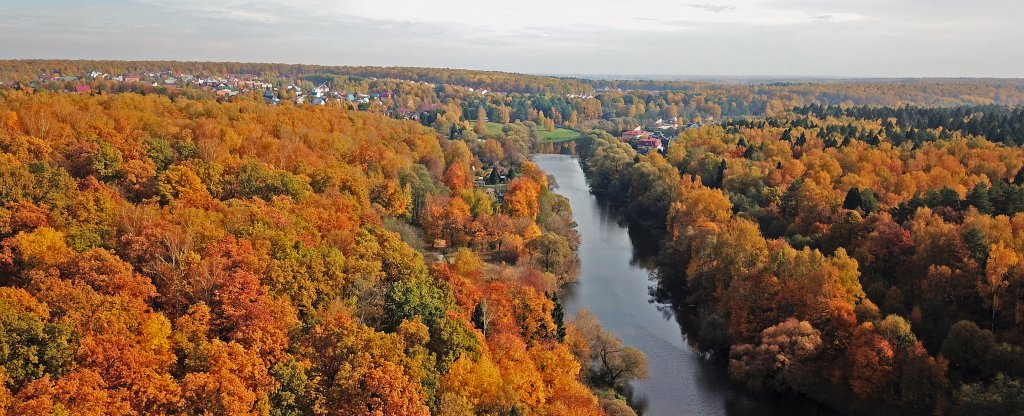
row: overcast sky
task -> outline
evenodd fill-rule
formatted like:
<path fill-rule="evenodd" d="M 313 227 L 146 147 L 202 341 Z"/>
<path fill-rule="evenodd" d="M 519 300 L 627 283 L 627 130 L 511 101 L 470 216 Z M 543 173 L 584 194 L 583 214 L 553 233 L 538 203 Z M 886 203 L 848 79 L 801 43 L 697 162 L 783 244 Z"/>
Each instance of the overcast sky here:
<path fill-rule="evenodd" d="M 0 58 L 153 59 L 304 63 L 312 64 L 452 67 L 552 74 L 839 76 L 923 76 L 1024 77 L 1024 0 L 733 0 L 727 1 L 601 0 L 363 0 L 1 0 L 0 5 Z"/>

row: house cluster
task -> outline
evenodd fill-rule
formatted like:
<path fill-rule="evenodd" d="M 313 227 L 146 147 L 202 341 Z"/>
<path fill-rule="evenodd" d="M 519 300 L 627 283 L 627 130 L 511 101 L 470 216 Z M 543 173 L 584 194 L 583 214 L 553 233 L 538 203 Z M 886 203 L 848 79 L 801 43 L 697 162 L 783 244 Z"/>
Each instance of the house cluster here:
<path fill-rule="evenodd" d="M 97 81 L 117 82 L 135 85 L 147 85 L 169 89 L 185 87 L 207 90 L 222 98 L 229 98 L 251 91 L 261 92 L 267 103 L 276 104 L 286 97 L 297 104 L 324 105 L 330 101 L 348 102 L 356 105 L 367 104 L 377 100 L 383 101 L 392 99 L 394 93 L 390 91 L 382 91 L 370 93 L 361 93 L 332 90 L 326 83 L 312 88 L 300 88 L 298 80 L 292 80 L 290 84 L 280 88 L 256 75 L 246 74 L 232 74 L 221 76 L 204 76 L 175 71 L 146 72 L 122 74 L 112 74 L 99 71 L 91 71 L 81 75 L 66 75 L 56 72 L 42 74 L 39 79 L 22 85 L 22 88 L 36 89 L 43 83 L 67 83 L 68 91 L 83 94 L 92 93 Z M 407 117 L 417 113 L 408 110 Z"/>
<path fill-rule="evenodd" d="M 298 104 L 325 105 L 327 101 L 333 98 L 340 99 L 340 93 L 331 91 L 329 87 L 323 84 L 309 90 L 308 91 L 297 85 L 292 84 L 285 87 L 285 91 L 294 94 L 294 102 Z M 264 98 L 271 104 L 276 104 L 280 102 L 277 92 L 278 88 L 268 88 L 264 90 Z"/>
<path fill-rule="evenodd" d="M 336 101 L 357 104 L 368 104 L 373 101 L 377 101 L 390 100 L 394 96 L 392 92 L 388 91 L 369 93 L 358 93 L 332 90 L 327 84 L 322 84 L 311 89 L 306 90 L 294 83 L 283 88 L 290 96 L 294 96 L 294 102 L 297 104 L 324 105 L 330 101 Z M 276 104 L 280 101 L 277 88 L 268 88 L 264 90 L 264 97 L 268 103 Z"/>
<path fill-rule="evenodd" d="M 698 128 L 707 125 L 712 125 L 717 124 L 713 116 L 708 116 L 707 120 L 699 121 L 695 121 L 685 125 L 685 129 L 689 129 Z"/>
<path fill-rule="evenodd" d="M 674 119 L 665 120 L 663 119 L 659 119 L 654 123 L 653 128 L 657 130 L 663 130 L 678 129 L 680 124 Z"/>
<path fill-rule="evenodd" d="M 590 99 L 595 97 L 595 95 L 591 93 L 571 93 L 569 94 L 565 94 L 565 97 L 569 98 L 586 99 Z"/>
<path fill-rule="evenodd" d="M 712 125 L 716 124 L 713 117 L 710 116 L 705 120 L 694 121 L 689 123 L 680 123 L 675 119 L 658 119 L 652 124 L 648 126 L 651 130 L 662 131 L 662 132 L 669 131 L 667 134 L 672 134 L 671 130 L 677 131 L 702 127 L 708 125 Z"/>
<path fill-rule="evenodd" d="M 218 97 L 231 97 L 245 91 L 272 88 L 271 84 L 262 80 L 256 75 L 246 74 L 204 77 L 191 74 L 173 71 L 149 72 L 121 74 L 110 74 L 98 71 L 90 71 L 82 76 L 64 75 L 56 72 L 40 75 L 39 82 L 82 82 L 74 87 L 74 91 L 78 93 L 86 93 L 91 92 L 91 88 L 85 84 L 91 81 L 102 80 L 134 84 L 148 84 L 154 87 L 162 87 L 170 89 L 187 86 L 213 91 Z"/>
<path fill-rule="evenodd" d="M 635 149 L 638 153 L 645 154 L 655 151 L 659 152 L 664 150 L 663 141 L 667 138 L 660 132 L 651 132 L 644 130 L 641 126 L 630 130 L 626 131 L 621 134 L 620 138 Z"/>
<path fill-rule="evenodd" d="M 192 83 L 196 86 L 203 89 L 212 90 L 220 97 L 233 97 L 243 92 L 264 90 L 272 88 L 272 84 L 261 80 L 257 77 L 253 75 L 232 76 L 223 77 L 193 78 L 183 78 L 183 82 L 188 83 Z M 171 80 L 177 83 L 177 80 Z"/>
<path fill-rule="evenodd" d="M 58 73 L 44 74 L 39 78 L 38 82 L 62 82 L 75 83 L 71 90 L 77 93 L 89 93 L 93 90 L 89 85 L 90 81 L 103 80 L 135 84 L 147 84 L 152 86 L 173 89 L 186 86 L 210 91 L 220 98 L 230 98 L 249 91 L 262 91 L 267 103 L 276 104 L 281 100 L 279 93 L 281 89 L 255 75 L 247 74 L 234 74 L 222 76 L 198 76 L 186 73 L 171 71 L 135 73 L 115 75 L 96 71 L 92 71 L 81 76 L 69 76 Z M 374 100 L 383 100 L 392 98 L 392 92 L 388 91 L 368 94 L 333 91 L 325 84 L 307 90 L 293 83 L 283 88 L 289 97 L 294 97 L 295 104 L 323 105 L 332 100 L 362 104 L 367 104 Z M 36 88 L 36 83 L 32 82 L 29 87 Z"/>
<path fill-rule="evenodd" d="M 416 108 L 409 108 L 405 106 L 401 106 L 394 109 L 387 110 L 386 113 L 393 118 L 413 120 L 419 121 L 421 113 L 430 113 L 435 112 L 442 108 L 441 104 L 436 102 L 423 102 Z"/>
<path fill-rule="evenodd" d="M 696 121 L 685 124 L 680 124 L 674 119 L 658 119 L 650 128 L 654 130 L 664 131 L 665 130 L 682 130 L 702 127 L 708 125 L 712 125 L 716 124 L 713 116 L 708 116 L 707 120 Z"/>

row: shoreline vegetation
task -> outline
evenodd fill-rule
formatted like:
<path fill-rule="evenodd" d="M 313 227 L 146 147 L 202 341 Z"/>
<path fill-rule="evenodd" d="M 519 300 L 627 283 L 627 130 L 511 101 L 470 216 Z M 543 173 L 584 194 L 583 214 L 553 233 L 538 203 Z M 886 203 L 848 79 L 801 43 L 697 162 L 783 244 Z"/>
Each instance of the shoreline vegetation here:
<path fill-rule="evenodd" d="M 1020 297 L 1015 297 L 1016 231 L 1012 224 L 1024 208 L 1019 178 L 1024 155 L 1020 149 L 974 136 L 980 127 L 945 130 L 916 125 L 913 118 L 881 122 L 843 118 L 805 118 L 796 115 L 750 121 L 741 120 L 683 132 L 664 154 L 639 155 L 621 141 L 602 132 L 587 133 L 575 146 L 592 188 L 614 204 L 631 225 L 659 240 L 658 298 L 693 306 L 699 347 L 727 362 L 731 378 L 753 390 L 802 395 L 849 414 L 978 414 L 980 408 L 1013 415 L 1021 396 L 1019 379 L 1024 362 L 1019 321 Z M 968 161 L 984 159 L 1000 162 L 985 168 Z M 929 178 L 936 181 L 917 186 L 910 180 Z M 1021 119 L 1015 115 L 1012 124 L 1019 128 Z M 944 158 L 949 164 L 927 163 Z M 936 173 L 957 173 L 939 178 Z"/>

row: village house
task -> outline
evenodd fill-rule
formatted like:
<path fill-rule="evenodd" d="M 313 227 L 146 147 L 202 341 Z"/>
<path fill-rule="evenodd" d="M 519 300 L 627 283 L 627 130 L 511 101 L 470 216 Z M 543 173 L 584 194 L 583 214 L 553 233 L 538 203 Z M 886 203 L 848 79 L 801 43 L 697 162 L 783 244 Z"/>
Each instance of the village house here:
<path fill-rule="evenodd" d="M 423 102 L 425 103 L 421 103 L 419 110 L 422 112 L 432 112 L 436 111 L 442 107 L 439 103 L 431 103 Z"/>
<path fill-rule="evenodd" d="M 623 141 L 632 143 L 640 139 L 650 137 L 652 133 L 645 131 L 640 127 L 638 127 L 624 132 L 620 136 Z"/>
<path fill-rule="evenodd" d="M 660 130 L 674 129 L 678 129 L 679 125 L 674 119 L 667 120 L 659 119 L 654 123 L 654 128 Z"/>
<path fill-rule="evenodd" d="M 647 154 L 652 151 L 658 151 L 662 150 L 662 140 L 652 137 L 645 137 L 637 140 L 635 146 L 638 152 L 642 154 Z"/>
<path fill-rule="evenodd" d="M 410 110 L 406 107 L 402 106 L 403 107 L 399 107 L 393 111 L 394 117 L 400 118 L 407 119 L 415 117 L 418 119 L 417 115 Z"/>

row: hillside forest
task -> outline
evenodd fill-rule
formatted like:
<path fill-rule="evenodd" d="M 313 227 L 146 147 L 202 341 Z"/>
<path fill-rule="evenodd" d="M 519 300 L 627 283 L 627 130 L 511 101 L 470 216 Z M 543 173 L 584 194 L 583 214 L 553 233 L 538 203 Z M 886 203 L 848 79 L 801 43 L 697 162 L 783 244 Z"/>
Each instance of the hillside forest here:
<path fill-rule="evenodd" d="M 5 91 L 0 98 L 0 349 L 0 412 L 11 414 L 222 414 L 323 415 L 604 414 L 603 408 L 628 408 L 616 388 L 647 371 L 642 358 L 584 316 L 578 323 L 563 314 L 556 294 L 561 284 L 575 279 L 575 250 L 579 241 L 566 201 L 549 189 L 548 178 L 527 160 L 531 144 L 513 138 L 476 143 L 450 141 L 416 123 L 338 107 L 275 107 L 252 101 L 228 103 L 132 93 L 89 95 Z M 473 184 L 484 163 L 509 177 L 500 199 Z M 439 241 L 451 248 L 434 251 Z"/>

